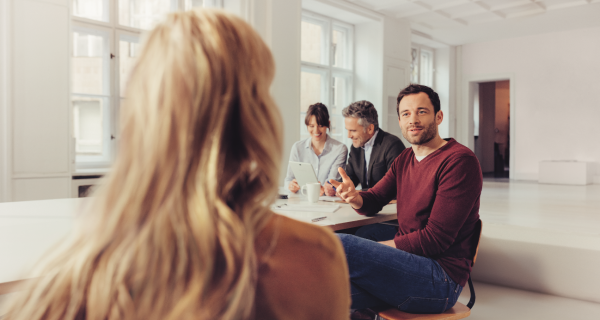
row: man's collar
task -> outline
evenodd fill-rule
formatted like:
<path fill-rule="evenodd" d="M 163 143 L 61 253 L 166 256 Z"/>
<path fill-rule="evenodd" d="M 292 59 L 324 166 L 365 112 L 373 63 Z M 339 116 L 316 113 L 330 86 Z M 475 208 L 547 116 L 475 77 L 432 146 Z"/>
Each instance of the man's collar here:
<path fill-rule="evenodd" d="M 368 147 L 372 147 L 374 145 L 377 135 L 379 131 L 379 128 L 368 141 L 364 144 L 362 148 Z"/>

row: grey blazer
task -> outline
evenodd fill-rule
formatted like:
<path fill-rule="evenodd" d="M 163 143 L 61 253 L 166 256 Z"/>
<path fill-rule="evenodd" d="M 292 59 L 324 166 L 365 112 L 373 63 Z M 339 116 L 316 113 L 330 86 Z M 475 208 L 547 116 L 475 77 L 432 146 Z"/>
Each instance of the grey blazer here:
<path fill-rule="evenodd" d="M 348 161 L 346 167 L 346 172 L 356 186 L 360 183 L 364 191 L 373 186 L 382 179 L 389 169 L 391 165 L 396 158 L 405 148 L 401 140 L 397 137 L 384 131 L 380 128 L 374 143 L 369 162 L 369 167 L 367 173 L 369 176 L 369 186 L 364 180 L 364 167 L 365 163 L 364 158 L 364 150 L 362 147 L 356 148 L 352 145 L 349 154 Z"/>

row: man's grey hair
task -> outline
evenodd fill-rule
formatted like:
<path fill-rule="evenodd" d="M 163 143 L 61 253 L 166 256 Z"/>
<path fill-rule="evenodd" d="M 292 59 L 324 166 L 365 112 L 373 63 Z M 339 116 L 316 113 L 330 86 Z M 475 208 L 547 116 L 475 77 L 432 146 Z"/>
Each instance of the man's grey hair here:
<path fill-rule="evenodd" d="M 362 126 L 365 131 L 370 124 L 374 124 L 374 129 L 375 131 L 379 129 L 378 122 L 378 116 L 377 111 L 372 103 L 363 99 L 362 101 L 357 101 L 351 104 L 347 107 L 342 110 L 342 115 L 346 118 L 350 117 L 354 118 L 358 118 L 358 124 Z"/>

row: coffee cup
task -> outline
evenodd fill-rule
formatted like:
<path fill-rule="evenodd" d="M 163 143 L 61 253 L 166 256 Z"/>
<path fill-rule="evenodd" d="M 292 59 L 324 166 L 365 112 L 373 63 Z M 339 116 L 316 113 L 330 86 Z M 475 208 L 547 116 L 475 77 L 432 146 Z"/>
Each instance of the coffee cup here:
<path fill-rule="evenodd" d="M 308 202 L 313 203 L 317 203 L 319 199 L 321 188 L 321 184 L 319 183 L 307 183 L 306 185 L 302 186 L 301 191 L 302 194 L 307 196 L 308 200 Z M 304 190 L 306 189 L 306 195 L 304 191 Z"/>

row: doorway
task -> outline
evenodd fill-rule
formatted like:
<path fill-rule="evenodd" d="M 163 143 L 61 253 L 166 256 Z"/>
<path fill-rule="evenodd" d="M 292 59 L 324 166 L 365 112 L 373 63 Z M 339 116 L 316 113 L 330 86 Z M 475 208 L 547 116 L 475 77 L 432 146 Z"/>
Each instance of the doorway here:
<path fill-rule="evenodd" d="M 474 151 L 480 163 L 484 178 L 509 178 L 510 165 L 510 80 L 498 81 L 482 82 L 476 83 L 473 87 L 473 119 Z"/>

